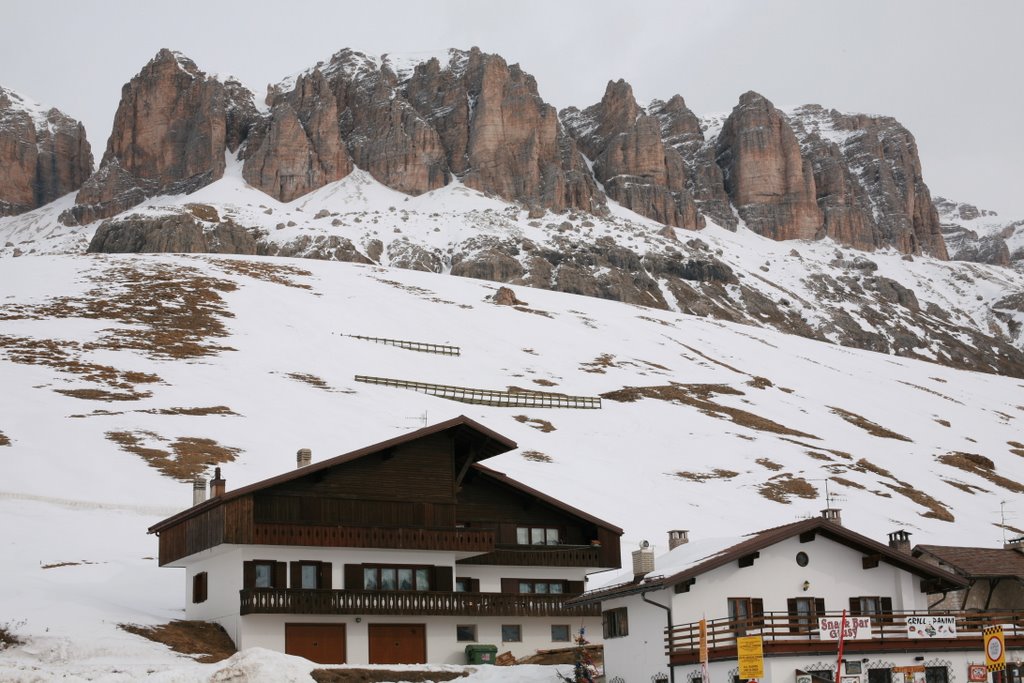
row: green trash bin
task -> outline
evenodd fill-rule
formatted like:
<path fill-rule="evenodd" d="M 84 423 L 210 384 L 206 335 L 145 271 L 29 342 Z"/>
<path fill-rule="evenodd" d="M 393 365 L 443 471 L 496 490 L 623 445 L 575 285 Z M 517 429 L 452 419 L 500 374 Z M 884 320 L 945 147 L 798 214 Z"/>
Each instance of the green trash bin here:
<path fill-rule="evenodd" d="M 470 644 L 465 647 L 465 651 L 468 664 L 494 664 L 498 648 L 494 645 L 488 644 Z"/>

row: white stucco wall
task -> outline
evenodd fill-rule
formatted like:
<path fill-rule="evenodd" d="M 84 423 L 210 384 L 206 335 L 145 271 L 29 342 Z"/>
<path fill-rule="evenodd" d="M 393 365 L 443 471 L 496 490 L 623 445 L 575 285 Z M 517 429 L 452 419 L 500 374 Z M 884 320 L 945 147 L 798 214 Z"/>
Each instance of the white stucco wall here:
<path fill-rule="evenodd" d="M 572 642 L 551 641 L 551 625 L 568 625 L 573 639 L 582 625 L 590 642 L 601 643 L 601 617 L 567 617 L 533 618 L 515 617 L 360 616 L 336 615 L 239 615 L 239 592 L 243 586 L 243 562 L 251 560 L 332 562 L 332 587 L 336 589 L 351 588 L 344 586 L 344 564 L 377 564 L 449 566 L 454 575 L 480 579 L 480 592 L 501 592 L 501 578 L 584 580 L 585 568 L 469 565 L 456 566 L 454 552 L 281 546 L 233 545 L 224 544 L 182 559 L 177 564 L 184 565 L 186 618 L 213 621 L 221 624 L 239 648 L 262 647 L 285 651 L 284 623 L 346 623 L 348 662 L 355 664 L 368 664 L 368 624 L 426 623 L 428 661 L 432 663 L 465 663 L 465 642 L 456 641 L 456 625 L 476 624 L 478 642 L 498 646 L 499 653 L 510 651 L 517 657 L 533 654 L 538 650 L 572 646 Z M 192 602 L 192 585 L 194 574 L 207 571 L 208 599 L 199 605 Z M 522 625 L 523 642 L 501 643 L 501 627 L 504 623 Z"/>
<path fill-rule="evenodd" d="M 819 535 L 812 542 L 802 543 L 794 537 L 759 551 L 760 555 L 751 567 L 739 568 L 735 561 L 699 576 L 689 592 L 674 595 L 673 616 L 676 624 L 698 621 L 703 616 L 709 619 L 727 618 L 727 598 L 732 597 L 763 598 L 765 611 L 787 611 L 787 598 L 807 597 L 823 598 L 827 611 L 838 611 L 849 608 L 849 598 L 855 596 L 872 596 L 891 597 L 895 611 L 927 609 L 927 596 L 919 591 L 920 579 L 883 561 L 873 569 L 862 569 L 863 553 Z M 807 567 L 799 567 L 795 559 L 798 552 L 807 553 L 809 561 Z M 804 581 L 810 582 L 808 590 L 802 590 Z"/>
<path fill-rule="evenodd" d="M 602 611 L 623 607 L 627 607 L 628 635 L 604 640 L 604 650 L 606 681 L 617 676 L 629 681 L 641 681 L 648 683 L 656 673 L 668 673 L 667 658 L 664 654 L 665 630 L 667 623 L 666 611 L 645 602 L 638 595 L 602 602 Z M 669 606 L 672 590 L 661 590 L 646 594 L 647 600 Z"/>

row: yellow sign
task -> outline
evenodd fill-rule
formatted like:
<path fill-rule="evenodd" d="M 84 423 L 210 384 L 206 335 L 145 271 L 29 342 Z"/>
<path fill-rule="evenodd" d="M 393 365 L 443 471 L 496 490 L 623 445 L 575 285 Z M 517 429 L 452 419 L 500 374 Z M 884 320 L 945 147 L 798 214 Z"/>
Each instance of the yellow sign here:
<path fill-rule="evenodd" d="M 1005 644 L 1002 626 L 993 626 L 984 628 L 983 633 L 983 637 L 986 662 L 986 667 L 989 672 L 1005 670 Z"/>
<path fill-rule="evenodd" d="M 764 677 L 763 651 L 762 638 L 759 636 L 737 637 L 738 665 L 738 675 L 740 679 L 758 679 Z"/>
<path fill-rule="evenodd" d="M 702 664 L 707 664 L 709 661 L 708 647 L 707 628 L 706 619 L 702 618 L 699 623 L 699 659 Z"/>

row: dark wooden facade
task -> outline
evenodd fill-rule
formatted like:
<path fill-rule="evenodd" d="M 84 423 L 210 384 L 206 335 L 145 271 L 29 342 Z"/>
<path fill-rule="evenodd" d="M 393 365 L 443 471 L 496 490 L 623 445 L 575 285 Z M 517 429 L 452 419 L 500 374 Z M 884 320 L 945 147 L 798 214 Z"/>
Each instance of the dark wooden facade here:
<path fill-rule="evenodd" d="M 457 551 L 465 564 L 494 564 L 616 568 L 620 566 L 619 529 L 478 464 L 482 460 L 516 445 L 463 417 L 403 437 L 310 466 L 213 498 L 150 528 L 160 536 L 159 562 L 163 566 L 220 544 L 241 544 Z M 544 545 L 517 545 L 517 528 L 538 526 L 558 529 L 558 542 Z"/>
<path fill-rule="evenodd" d="M 905 652 L 923 649 L 930 651 L 982 651 L 982 628 L 1002 624 L 1007 649 L 1024 647 L 1024 612 L 1002 610 L 986 612 L 947 612 L 907 611 L 868 615 L 872 620 L 872 636 L 870 640 L 846 640 L 844 647 L 848 655 L 888 652 Z M 761 615 L 739 621 L 732 619 L 716 619 L 707 621 L 707 634 L 709 661 L 735 660 L 737 656 L 736 637 L 741 636 L 761 636 L 765 656 L 835 654 L 837 641 L 820 639 L 816 619 L 809 625 L 801 624 L 796 617 L 788 612 L 767 612 Z M 676 626 L 666 632 L 666 651 L 673 666 L 694 664 L 700 661 L 700 630 L 699 621 Z M 908 637 L 906 622 L 907 616 L 930 616 L 949 615 L 956 617 L 957 637 L 941 639 L 912 639 Z M 842 612 L 823 612 L 815 616 L 841 618 Z"/>

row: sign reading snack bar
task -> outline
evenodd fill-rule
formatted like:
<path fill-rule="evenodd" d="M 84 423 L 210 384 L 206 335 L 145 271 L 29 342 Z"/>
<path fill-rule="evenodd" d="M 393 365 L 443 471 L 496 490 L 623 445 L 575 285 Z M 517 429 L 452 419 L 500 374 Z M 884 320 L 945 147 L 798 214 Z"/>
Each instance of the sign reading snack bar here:
<path fill-rule="evenodd" d="M 818 618 L 819 636 L 820 640 L 839 640 L 841 632 L 843 640 L 867 640 L 872 638 L 872 627 L 870 617 L 856 616 L 846 616 L 844 631 L 841 617 L 822 617 Z"/>
<path fill-rule="evenodd" d="M 909 639 L 957 638 L 956 621 L 955 616 L 907 616 L 905 622 Z"/>

